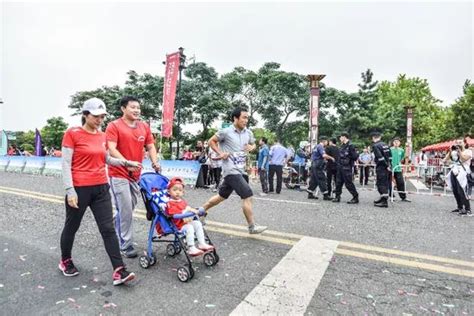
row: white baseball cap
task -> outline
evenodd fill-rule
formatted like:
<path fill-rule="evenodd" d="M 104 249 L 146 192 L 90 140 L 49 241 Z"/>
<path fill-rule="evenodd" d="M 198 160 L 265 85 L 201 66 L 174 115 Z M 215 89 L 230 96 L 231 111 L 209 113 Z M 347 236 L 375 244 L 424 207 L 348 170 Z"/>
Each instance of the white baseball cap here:
<path fill-rule="evenodd" d="M 106 109 L 105 103 L 100 99 L 94 97 L 85 101 L 82 108 L 82 112 L 87 111 L 93 115 L 97 116 L 98 115 L 107 114 Z"/>

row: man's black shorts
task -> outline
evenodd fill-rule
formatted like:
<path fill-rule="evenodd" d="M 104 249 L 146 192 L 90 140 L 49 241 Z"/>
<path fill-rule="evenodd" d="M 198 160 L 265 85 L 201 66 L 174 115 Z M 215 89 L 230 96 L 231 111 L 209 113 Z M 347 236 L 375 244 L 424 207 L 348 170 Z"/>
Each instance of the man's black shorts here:
<path fill-rule="evenodd" d="M 248 183 L 249 179 L 247 175 L 234 174 L 232 175 L 228 175 L 224 178 L 223 182 L 219 188 L 219 192 L 218 193 L 221 197 L 226 199 L 230 196 L 233 191 L 235 191 L 237 195 L 241 197 L 241 199 L 245 199 L 254 195 Z"/>

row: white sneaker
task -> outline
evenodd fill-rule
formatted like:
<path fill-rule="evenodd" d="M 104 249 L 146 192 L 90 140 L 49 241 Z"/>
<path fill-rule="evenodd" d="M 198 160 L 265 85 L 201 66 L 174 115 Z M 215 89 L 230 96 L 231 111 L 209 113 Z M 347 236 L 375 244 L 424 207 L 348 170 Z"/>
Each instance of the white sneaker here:
<path fill-rule="evenodd" d="M 263 197 L 269 195 L 266 193 L 262 192 L 258 194 L 260 195 L 258 196 L 262 196 Z"/>
<path fill-rule="evenodd" d="M 267 228 L 267 226 L 260 226 L 256 224 L 255 224 L 251 227 L 249 227 L 249 234 L 259 234 L 266 230 Z"/>

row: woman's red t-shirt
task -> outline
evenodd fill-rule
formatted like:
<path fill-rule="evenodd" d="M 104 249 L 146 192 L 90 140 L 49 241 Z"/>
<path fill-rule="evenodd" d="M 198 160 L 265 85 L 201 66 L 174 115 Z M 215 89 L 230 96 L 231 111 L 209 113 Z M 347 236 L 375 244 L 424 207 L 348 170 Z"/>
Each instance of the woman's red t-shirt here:
<path fill-rule="evenodd" d="M 90 133 L 79 127 L 74 127 L 67 130 L 63 137 L 62 146 L 73 150 L 72 163 L 71 167 L 73 184 L 75 187 L 99 185 L 108 183 L 106 171 L 106 138 L 105 133 L 98 131 L 94 134 Z"/>

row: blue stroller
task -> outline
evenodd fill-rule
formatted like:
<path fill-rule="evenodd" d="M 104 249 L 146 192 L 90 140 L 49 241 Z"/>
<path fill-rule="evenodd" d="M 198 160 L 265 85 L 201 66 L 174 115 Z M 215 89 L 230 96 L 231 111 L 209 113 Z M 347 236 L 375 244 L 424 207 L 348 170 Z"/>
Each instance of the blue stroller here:
<path fill-rule="evenodd" d="M 146 254 L 139 257 L 139 263 L 142 268 L 146 269 L 152 266 L 156 263 L 156 257 L 153 253 L 153 242 L 164 242 L 168 243 L 166 250 L 167 256 L 174 257 L 183 252 L 186 258 L 187 263 L 178 267 L 177 272 L 178 279 L 182 282 L 186 282 L 193 278 L 194 274 L 194 269 L 190 258 L 186 250 L 185 234 L 180 232 L 171 219 L 180 219 L 197 215 L 191 212 L 170 216 L 166 214 L 166 204 L 169 200 L 166 188 L 168 184 L 169 180 L 161 174 L 150 172 L 142 173 L 139 183 L 141 194 L 147 211 L 146 218 L 151 221 L 148 237 L 147 250 Z M 219 260 L 216 250 L 214 249 L 210 252 L 203 253 L 203 262 L 207 267 L 211 267 L 217 264 Z M 204 229 L 205 238 L 208 243 L 212 245 L 206 231 Z M 168 235 L 174 235 L 173 239 L 161 240 Z M 159 236 L 154 236 L 155 228 Z"/>

